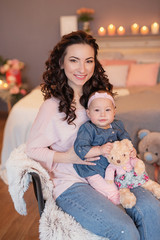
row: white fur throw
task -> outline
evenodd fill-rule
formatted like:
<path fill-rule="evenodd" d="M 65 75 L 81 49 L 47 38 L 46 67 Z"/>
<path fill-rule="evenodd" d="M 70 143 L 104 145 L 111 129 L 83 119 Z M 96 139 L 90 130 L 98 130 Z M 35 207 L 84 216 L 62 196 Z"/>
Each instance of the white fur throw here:
<path fill-rule="evenodd" d="M 45 207 L 40 219 L 39 231 L 40 233 L 40 240 L 64 240 L 62 239 L 69 240 L 101 240 L 106 239 L 93 234 L 86 230 L 82 228 L 80 224 L 75 221 L 74 218 L 67 214 L 57 207 L 53 198 L 52 195 L 53 184 L 47 171 L 37 162 L 27 157 L 24 151 L 25 149 L 25 144 L 22 144 L 17 148 L 13 150 L 6 164 L 7 174 L 9 187 L 9 191 L 13 201 L 16 210 L 19 214 L 23 215 L 27 215 L 26 204 L 24 198 L 24 194 L 27 190 L 31 181 L 30 172 L 35 172 L 39 174 L 41 180 L 43 196 L 46 201 Z"/>

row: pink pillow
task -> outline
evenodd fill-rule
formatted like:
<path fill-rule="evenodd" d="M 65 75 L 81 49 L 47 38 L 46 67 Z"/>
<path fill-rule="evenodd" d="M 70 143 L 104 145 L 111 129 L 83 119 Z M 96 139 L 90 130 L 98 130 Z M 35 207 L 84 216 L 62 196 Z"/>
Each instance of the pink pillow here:
<path fill-rule="evenodd" d="M 159 67 L 159 63 L 155 63 L 151 64 L 132 64 L 129 71 L 127 81 L 126 83 L 128 87 L 131 86 L 152 86 L 156 85 L 157 81 Z"/>
<path fill-rule="evenodd" d="M 106 72 L 106 73 L 108 76 L 110 83 L 115 87 L 126 87 L 126 83 L 128 72 L 128 70 L 129 66 L 127 65 L 108 65 L 103 67 Z"/>
<path fill-rule="evenodd" d="M 137 63 L 136 62 L 135 60 L 120 60 L 116 59 L 112 60 L 105 59 L 101 59 L 100 62 L 103 66 L 112 65 L 129 65 Z"/>

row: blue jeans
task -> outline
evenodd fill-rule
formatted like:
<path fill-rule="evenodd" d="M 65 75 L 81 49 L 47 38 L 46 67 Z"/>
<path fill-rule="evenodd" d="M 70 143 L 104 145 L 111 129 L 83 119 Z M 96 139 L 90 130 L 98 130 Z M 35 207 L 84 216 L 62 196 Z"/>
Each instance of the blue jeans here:
<path fill-rule="evenodd" d="M 76 221 L 80 223 L 84 228 L 95 234 L 103 237 L 107 237 L 111 240 L 160 240 L 160 202 L 149 192 L 140 187 L 138 187 L 132 190 L 137 198 L 137 202 L 135 206 L 131 209 L 126 210 L 127 214 L 121 209 L 115 205 L 101 194 L 94 190 L 90 185 L 83 183 L 75 183 L 57 198 L 56 201 L 57 205 L 62 208 L 63 211 L 69 214 L 74 217 Z"/>

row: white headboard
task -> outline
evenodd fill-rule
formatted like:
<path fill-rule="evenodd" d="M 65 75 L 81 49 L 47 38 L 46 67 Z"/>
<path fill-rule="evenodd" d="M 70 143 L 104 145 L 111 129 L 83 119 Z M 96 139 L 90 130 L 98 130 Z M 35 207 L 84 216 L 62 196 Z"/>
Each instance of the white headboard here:
<path fill-rule="evenodd" d="M 114 36 L 100 37 L 96 37 L 97 42 L 99 46 L 99 53 L 98 55 L 99 59 L 129 59 L 136 60 L 139 62 L 160 62 L 160 35 L 133 35 L 129 36 Z"/>

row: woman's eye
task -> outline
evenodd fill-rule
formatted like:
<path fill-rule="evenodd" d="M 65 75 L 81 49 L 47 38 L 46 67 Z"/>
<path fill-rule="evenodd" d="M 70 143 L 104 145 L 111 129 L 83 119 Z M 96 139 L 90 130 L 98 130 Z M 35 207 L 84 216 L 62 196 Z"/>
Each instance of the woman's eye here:
<path fill-rule="evenodd" d="M 158 156 L 158 153 L 155 153 L 156 156 Z"/>
<path fill-rule="evenodd" d="M 111 111 L 109 110 L 111 109 L 106 109 L 107 112 Z"/>
<path fill-rule="evenodd" d="M 93 63 L 93 60 L 87 60 L 87 63 Z"/>
<path fill-rule="evenodd" d="M 70 59 L 70 62 L 76 62 L 76 60 L 74 59 Z"/>
<path fill-rule="evenodd" d="M 96 112 L 99 112 L 99 109 L 95 109 Z"/>

